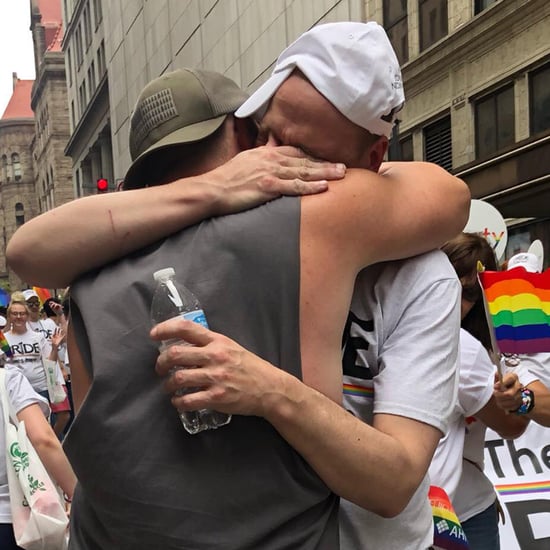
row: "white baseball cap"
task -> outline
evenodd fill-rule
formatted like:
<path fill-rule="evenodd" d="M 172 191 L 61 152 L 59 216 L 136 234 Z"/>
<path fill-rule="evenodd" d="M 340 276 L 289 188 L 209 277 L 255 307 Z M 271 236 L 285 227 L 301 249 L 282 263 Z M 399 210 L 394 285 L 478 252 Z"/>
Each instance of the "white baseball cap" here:
<path fill-rule="evenodd" d="M 271 76 L 234 114 L 241 119 L 255 114 L 261 118 L 265 113 L 270 99 L 281 85 L 295 69 L 299 69 L 319 92 L 352 122 L 376 135 L 390 136 L 395 120 L 396 113 L 402 109 L 405 100 L 399 63 L 385 30 L 377 23 L 339 22 L 318 25 L 303 34 L 280 54 Z"/>
<path fill-rule="evenodd" d="M 35 297 L 39 299 L 40 301 L 40 299 L 37 293 L 32 289 L 27 289 L 23 291 L 23 295 L 26 301 L 28 301 L 30 298 Z"/>
<path fill-rule="evenodd" d="M 507 269 L 508 270 L 518 267 L 523 267 L 527 272 L 534 273 L 540 272 L 541 270 L 539 267 L 539 259 L 535 254 L 527 252 L 523 252 L 517 254 L 513 256 L 508 260 Z"/>

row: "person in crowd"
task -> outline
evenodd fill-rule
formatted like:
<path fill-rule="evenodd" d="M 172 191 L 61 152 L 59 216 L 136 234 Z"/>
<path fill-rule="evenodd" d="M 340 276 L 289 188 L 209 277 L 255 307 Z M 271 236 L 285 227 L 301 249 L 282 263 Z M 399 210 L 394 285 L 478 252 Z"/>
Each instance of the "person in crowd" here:
<path fill-rule="evenodd" d="M 455 409 L 449 423 L 449 429 L 444 438 L 440 441 L 429 470 L 431 483 L 443 489 L 447 494 L 461 522 L 471 550 L 496 550 L 499 544 L 497 498 L 492 484 L 483 473 L 484 444 L 486 427 L 490 427 L 504 438 L 513 439 L 522 434 L 527 425 L 527 419 L 505 413 L 498 407 L 493 394 L 493 387 L 497 370 L 489 356 L 490 344 L 489 330 L 483 306 L 482 291 L 477 278 L 477 266 L 480 261 L 487 270 L 497 270 L 497 264 L 493 250 L 487 240 L 481 235 L 472 233 L 462 233 L 445 243 L 442 249 L 449 259 L 459 278 L 462 287 L 461 306 L 460 353 L 458 397 Z M 507 387 L 519 387 L 518 374 L 524 383 L 531 383 L 534 378 L 527 370 L 521 372 L 507 373 L 501 383 Z"/>
<path fill-rule="evenodd" d="M 28 321 L 30 314 L 30 309 L 23 293 L 12 293 L 12 296 L 7 312 L 10 330 L 3 332 L 14 356 L 6 362 L 6 369 L 11 370 L 15 369 L 21 371 L 28 380 L 35 391 L 49 401 L 52 412 L 56 415 L 53 426 L 55 432 L 60 438 L 69 418 L 69 403 L 68 398 L 59 403 L 50 403 L 43 358 L 49 359 L 57 364 L 58 356 L 58 350 L 64 338 L 64 334 L 60 331 L 54 331 L 49 343 L 41 333 L 31 330 Z M 61 371 L 57 368 L 57 381 L 63 385 L 64 381 Z"/>
<path fill-rule="evenodd" d="M 6 388 L 10 401 L 10 406 L 17 416 L 18 420 L 24 422 L 27 435 L 37 453 L 53 481 L 59 486 L 64 493 L 67 503 L 72 499 L 76 482 L 76 478 L 58 439 L 47 421 L 50 411 L 47 400 L 36 393 L 27 379 L 20 370 L 5 369 L 5 380 Z M 6 455 L 3 451 L 0 455 L 0 549 L 5 550 L 22 550 L 16 543 L 13 530 L 9 490 L 6 465 Z M 0 448 L 5 449 L 5 426 L 2 407 L 0 407 Z M 14 309 L 22 313 L 25 306 L 22 304 Z"/>
<path fill-rule="evenodd" d="M 539 380 L 517 387 L 508 387 L 497 385 L 495 389 L 495 398 L 498 406 L 505 411 L 523 415 L 543 426 L 550 428 L 550 352 L 540 352 L 531 354 L 521 354 L 507 359 L 513 362 L 518 362 L 524 368 L 528 369 Z M 521 267 L 531 273 L 541 272 L 540 263 L 535 254 L 527 252 L 517 254 L 510 258 L 507 265 L 507 269 Z"/>
<path fill-rule="evenodd" d="M 41 303 L 38 294 L 32 289 L 27 289 L 22 292 L 29 309 L 29 313 L 28 324 L 31 330 L 41 333 L 47 341 L 51 341 L 53 335 L 57 329 L 56 323 L 50 318 L 42 318 L 41 313 Z"/>
<path fill-rule="evenodd" d="M 207 333 L 209 338 L 213 335 L 217 340 L 230 347 L 234 346 L 247 360 L 250 364 L 254 363 L 258 369 L 252 381 L 241 378 L 240 383 L 257 384 L 257 391 L 261 394 L 262 387 L 266 391 L 264 397 L 271 394 L 261 382 L 264 374 L 269 380 L 277 382 L 291 392 L 273 394 L 273 398 L 287 396 L 290 400 L 285 403 L 279 399 L 270 400 L 252 399 L 259 396 L 245 395 L 245 388 L 241 386 L 238 391 L 242 393 L 242 399 L 223 403 L 216 400 L 228 395 L 224 392 L 208 389 L 204 392 L 187 396 L 177 406 L 189 407 L 193 408 L 201 399 L 215 399 L 215 409 L 219 403 L 222 408 L 231 409 L 234 405 L 240 414 L 261 416 L 268 420 L 285 439 L 293 445 L 330 487 L 340 494 L 348 495 L 355 500 L 386 515 L 390 515 L 405 506 L 419 483 L 423 479 L 428 464 L 445 424 L 444 418 L 448 408 L 447 404 L 452 396 L 454 383 L 454 358 L 452 354 L 456 355 L 456 348 L 453 353 L 453 329 L 458 327 L 452 321 L 456 312 L 456 319 L 458 324 L 458 314 L 457 305 L 449 306 L 448 296 L 454 292 L 458 296 L 458 284 L 448 264 L 443 263 L 439 274 L 440 280 L 436 276 L 434 284 L 438 289 L 437 296 L 447 304 L 434 322 L 434 326 L 438 326 L 438 322 L 449 329 L 442 329 L 439 333 L 438 352 L 437 357 L 442 363 L 439 367 L 439 372 L 434 378 L 444 390 L 439 396 L 436 407 L 432 407 L 434 420 L 430 416 L 430 421 L 435 423 L 437 428 L 425 423 L 425 416 L 418 414 L 419 420 L 411 420 L 391 414 L 377 414 L 379 425 L 376 430 L 350 415 L 339 406 L 341 387 L 338 383 L 334 384 L 325 384 L 321 379 L 320 372 L 336 371 L 336 378 L 341 378 L 341 367 L 335 368 L 328 365 L 340 363 L 333 351 L 326 353 L 332 343 L 336 351 L 339 347 L 337 341 L 341 336 L 341 332 L 344 327 L 345 313 L 350 299 L 335 291 L 348 277 L 341 278 L 341 273 L 336 276 L 339 269 L 334 267 L 322 276 L 320 270 L 309 269 L 305 271 L 304 286 L 314 289 L 316 294 L 330 297 L 330 300 L 323 300 L 321 304 L 318 300 L 300 298 L 296 297 L 295 301 L 301 304 L 300 322 L 300 328 L 296 327 L 295 333 L 300 335 L 300 347 L 302 362 L 302 373 L 294 371 L 289 365 L 301 361 L 296 357 L 290 358 L 286 357 L 277 359 L 273 353 L 263 353 L 272 362 L 281 365 L 281 369 L 268 368 L 267 364 L 225 337 L 215 333 Z M 309 139 L 311 150 L 318 156 L 325 156 L 330 160 L 338 158 L 338 146 L 343 150 L 341 154 L 349 159 L 347 164 L 360 166 L 364 164 L 373 169 L 378 169 L 387 145 L 387 133 L 391 128 L 391 124 L 383 129 L 384 138 L 364 140 L 362 147 L 354 146 L 358 137 L 357 132 L 360 127 L 353 123 L 354 114 L 347 113 L 350 118 L 345 117 L 342 113 L 333 108 L 330 104 L 316 89 L 314 82 L 319 80 L 314 74 L 310 76 L 312 83 L 301 74 L 295 71 L 296 66 L 292 66 L 281 83 L 280 89 L 273 90 L 275 94 L 264 119 L 262 131 L 266 135 L 271 135 L 270 141 L 281 141 L 284 133 L 282 124 L 285 119 L 287 127 L 296 126 L 289 130 L 289 141 L 293 130 L 297 131 L 294 138 L 296 144 L 301 145 L 304 139 L 304 145 Z M 322 201 L 323 195 L 309 201 L 305 199 L 298 201 L 302 210 L 301 215 L 302 224 L 301 229 L 309 228 L 314 219 L 324 220 L 322 225 L 334 216 L 334 209 L 340 201 L 337 195 L 341 192 L 347 196 L 346 205 L 346 218 L 351 215 L 348 191 L 348 186 L 359 174 L 352 172 L 345 181 L 332 187 L 327 195 L 330 195 L 330 206 L 328 200 Z M 215 324 L 230 335 L 237 336 L 254 351 L 263 351 L 257 340 L 258 336 L 253 336 L 255 331 L 254 326 L 248 326 L 248 330 L 239 329 L 239 334 L 224 321 L 220 306 L 213 307 L 213 303 L 206 292 L 204 296 L 198 296 L 206 301 L 207 316 L 213 318 Z M 333 249 L 332 239 L 323 228 L 314 232 L 315 237 L 308 246 L 300 249 L 305 251 L 303 255 L 312 254 L 316 261 L 311 265 L 327 265 L 323 259 L 332 248 L 332 260 L 342 253 L 335 250 L 342 250 L 341 242 Z M 388 205 L 385 195 L 391 194 L 396 191 L 396 175 L 405 175 L 406 167 L 399 165 L 388 165 L 385 171 L 384 191 L 380 190 L 380 195 L 376 201 L 371 201 L 380 209 Z M 367 196 L 374 192 L 374 187 L 366 176 L 362 173 L 360 186 L 354 187 L 352 195 L 356 198 L 352 202 L 356 207 L 367 203 Z M 248 295 L 250 291 L 255 292 L 256 285 L 251 283 L 250 277 L 248 277 L 245 291 L 225 293 L 228 297 L 234 300 L 236 295 L 244 296 L 247 304 L 240 304 L 230 309 L 236 311 L 241 307 L 250 312 L 255 310 L 256 302 L 262 302 L 261 298 L 252 301 Z M 365 457 L 370 455 L 373 464 L 378 456 L 392 457 L 394 460 L 386 478 L 380 470 L 364 472 Z M 368 482 L 378 483 L 378 487 L 387 488 L 395 481 L 397 474 L 404 473 L 403 485 L 396 494 L 375 498 L 372 493 L 379 493 L 375 491 L 371 491 L 372 487 Z M 159 327 L 155 333 L 155 337 L 161 338 L 168 331 L 180 331 L 194 343 L 197 343 L 193 335 L 188 335 L 189 331 L 196 330 L 200 327 L 190 327 L 184 321 L 175 325 L 170 323 Z M 288 405 L 296 407 L 299 401 L 292 402 L 292 397 L 304 396 L 313 411 L 319 412 L 319 414 L 307 414 L 307 419 L 302 415 L 280 415 L 285 410 L 291 410 Z M 222 445 L 224 433 L 238 437 L 238 431 L 233 427 L 239 423 L 246 425 L 250 422 L 254 423 L 260 420 L 247 416 L 235 418 L 228 427 L 219 430 L 216 434 Z M 90 319 L 75 298 L 73 312 L 75 324 L 90 326 Z M 329 144 L 318 138 L 320 134 L 315 125 L 321 122 L 332 128 L 334 136 Z M 136 254 L 113 265 L 119 270 L 129 261 L 135 270 L 144 256 Z M 90 407 L 90 402 L 95 401 L 94 390 L 97 386 L 98 380 L 94 372 L 94 383 L 80 413 Z M 389 243 L 384 235 L 384 251 L 378 250 L 379 255 L 375 260 L 390 259 L 394 255 L 388 250 Z M 423 225 L 427 221 L 428 211 L 425 211 L 414 217 L 415 222 L 411 226 L 422 233 L 417 224 Z M 434 234 L 430 232 L 423 233 L 422 238 L 425 248 L 434 247 Z M 454 233 L 463 221 L 463 213 L 459 212 L 459 219 L 453 227 L 443 229 L 444 233 L 450 236 Z M 340 329 L 332 330 L 324 323 L 320 323 L 321 319 L 340 320 Z M 382 244 L 375 242 L 374 230 L 370 236 L 371 242 L 363 243 L 360 248 L 363 254 L 367 253 L 366 248 Z M 210 382 L 213 386 L 212 369 L 204 365 L 202 369 L 197 369 L 199 376 L 210 376 Z M 183 371 L 184 376 L 177 375 L 171 380 L 175 384 L 189 385 L 184 378 L 190 373 Z M 159 360 L 159 370 L 162 374 L 163 365 L 176 353 L 173 351 L 167 356 L 163 354 Z M 338 470 L 342 470 L 334 465 L 341 465 L 344 458 L 351 468 L 346 470 L 344 476 L 340 476 Z M 318 206 L 324 214 L 320 218 L 310 217 L 308 211 L 311 207 L 315 212 Z M 261 274 L 267 274 L 265 270 L 273 261 L 260 254 L 265 265 L 261 270 Z M 403 188 L 399 193 L 400 200 L 391 206 L 394 207 L 403 202 L 407 190 Z M 317 240 L 329 245 L 328 250 L 320 250 L 318 246 L 312 244 Z M 210 345 L 210 341 L 191 351 L 194 353 L 201 352 Z M 178 158 L 181 164 L 182 149 L 171 151 L 174 158 Z M 374 223 L 375 219 L 371 216 L 367 217 L 357 217 L 364 223 Z M 367 479 L 367 483 L 358 485 L 356 481 L 358 473 Z M 269 206 L 258 209 L 264 214 L 274 207 L 279 208 L 272 202 Z M 76 297 L 83 291 L 82 281 L 76 283 Z M 397 247 L 395 254 L 403 253 L 398 239 L 391 245 Z M 353 234 L 357 230 L 358 235 L 367 235 L 357 227 L 357 220 L 355 220 Z M 414 185 L 415 180 L 414 173 L 410 173 L 410 181 L 407 186 Z M 350 157 L 350 151 L 360 152 L 359 157 L 355 159 Z M 465 197 L 463 194 L 451 208 L 455 209 Z M 185 132 L 179 138 L 178 146 L 185 143 Z M 316 322 L 302 323 L 302 319 L 310 319 L 312 314 Z M 253 214 L 249 213 L 245 215 L 239 215 L 238 219 L 242 221 Z M 409 231 L 408 237 L 412 238 L 411 231 L 410 218 L 406 225 Z M 228 116 L 226 120 L 228 124 L 234 124 L 236 120 Z M 387 74 L 387 73 L 375 71 L 373 66 L 369 74 Z M 359 441 L 367 441 L 371 439 L 372 445 L 359 444 Z M 344 35 L 353 38 L 348 26 Z M 461 195 L 463 191 L 457 188 L 451 193 Z M 306 540 L 318 548 L 310 535 Z M 269 301 L 264 299 L 262 305 L 270 308 Z M 71 363 L 74 369 L 74 356 L 71 348 Z M 418 404 L 425 404 L 426 398 L 418 399 Z M 344 234 L 341 229 L 335 233 L 341 238 Z M 300 382 L 300 377 L 312 387 L 306 386 Z M 429 173 L 429 166 L 422 165 L 422 169 Z M 330 311 L 330 315 L 324 315 L 320 314 L 323 310 Z M 302 266 L 302 257 L 298 263 L 303 267 L 309 264 L 309 260 Z M 177 237 L 189 235 L 189 229 Z M 353 248 L 352 242 L 357 238 L 356 234 L 354 238 L 350 240 L 349 246 Z M 80 340 L 81 349 L 85 349 L 84 340 Z M 272 410 L 266 410 L 270 401 L 273 406 Z M 306 238 L 303 230 L 300 236 L 301 241 Z M 362 53 L 369 52 L 369 48 L 361 48 Z M 164 246 L 172 241 L 169 239 L 159 246 Z M 189 164 L 179 168 L 190 170 Z M 254 269 L 254 277 L 258 277 L 260 273 Z M 366 121 L 362 119 L 362 123 L 368 126 L 371 122 Z M 313 364 L 321 370 L 311 370 Z M 327 399 L 322 393 L 329 395 L 333 400 Z M 239 314 L 239 319 L 246 324 L 246 316 L 243 320 Z M 325 452 L 318 452 L 320 444 Z M 354 138 L 349 140 L 344 139 L 344 135 Z M 207 227 L 216 222 L 205 222 Z M 298 102 L 292 107 L 292 98 Z M 318 116 L 318 112 L 324 112 L 324 117 Z M 70 446 L 72 432 L 67 440 Z M 275 517 L 271 517 L 272 524 L 277 521 Z M 312 440 L 316 441 L 315 445 L 308 445 Z M 346 145 L 345 151 L 341 146 L 345 141 Z M 278 204 L 288 202 L 283 198 Z M 204 387 L 204 380 L 197 386 Z M 327 369 L 321 369 L 321 365 L 327 365 Z M 371 114 L 367 107 L 365 115 Z M 303 71 L 304 67 L 299 64 L 297 66 Z M 259 234 L 255 234 L 254 238 L 260 239 Z M 381 49 L 387 48 L 385 41 Z M 339 220 L 345 227 L 346 221 Z M 373 116 L 372 120 L 375 124 L 377 119 Z M 162 136 L 159 140 L 158 133 L 156 139 L 162 142 Z M 281 272 L 280 266 L 274 271 Z M 416 248 L 415 252 L 419 252 L 422 248 Z M 78 331 L 75 330 L 78 341 L 79 337 Z M 181 353 L 182 349 L 178 347 L 177 352 Z M 418 193 L 416 189 L 411 198 Z M 111 365 L 115 372 L 117 366 Z M 437 176 L 444 179 L 442 173 Z M 432 194 L 428 203 L 434 198 Z M 270 254 L 274 252 L 271 245 Z M 327 428 L 331 430 L 331 434 L 327 432 Z M 420 459 L 416 459 L 418 455 L 422 455 Z M 386 85 L 383 90 L 389 90 Z M 386 221 L 390 222 L 389 218 L 385 217 Z M 227 218 L 222 218 L 222 224 Z M 322 390 L 321 394 L 315 388 Z M 340 312 L 335 316 L 334 311 Z M 97 276 L 93 278 L 97 283 Z M 326 338 L 327 333 L 332 336 Z M 233 374 L 238 373 L 235 368 Z M 347 480 L 340 479 L 347 476 Z M 134 233 L 130 232 L 131 239 Z M 392 221 L 397 220 L 391 216 Z M 188 267 L 183 266 L 187 272 Z M 253 316 L 257 318 L 258 312 Z M 369 63 L 374 62 L 369 58 Z M 273 274 L 273 269 L 268 271 Z M 149 353 L 154 359 L 154 354 Z M 369 487 L 368 492 L 364 487 Z M 93 492 L 98 492 L 96 487 Z M 457 210 L 461 211 L 461 205 Z M 369 261 L 375 261 L 374 257 Z M 386 42 L 388 39 L 383 35 Z M 417 198 L 424 194 L 420 193 Z M 392 230 L 388 233 L 393 235 Z M 265 289 L 264 283 L 261 288 Z M 87 414 L 92 412 L 88 409 Z M 318 154 L 316 148 L 320 149 Z M 255 263 L 256 268 L 260 267 Z M 343 447 L 347 452 L 342 451 Z M 312 309 L 314 303 L 316 307 Z M 371 104 L 367 106 L 372 108 Z"/>

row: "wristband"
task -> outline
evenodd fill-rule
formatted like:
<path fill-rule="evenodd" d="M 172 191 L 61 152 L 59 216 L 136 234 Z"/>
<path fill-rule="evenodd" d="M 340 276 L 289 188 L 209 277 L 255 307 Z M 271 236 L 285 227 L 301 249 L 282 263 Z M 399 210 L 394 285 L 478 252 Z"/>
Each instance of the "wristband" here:
<path fill-rule="evenodd" d="M 72 498 L 71 498 L 65 493 L 63 493 L 63 497 L 65 502 L 69 504 L 72 503 Z"/>
<path fill-rule="evenodd" d="M 511 411 L 517 415 L 523 415 L 527 414 L 532 411 L 535 405 L 535 400 L 533 391 L 527 388 L 522 388 L 521 391 L 522 404 L 515 410 Z"/>

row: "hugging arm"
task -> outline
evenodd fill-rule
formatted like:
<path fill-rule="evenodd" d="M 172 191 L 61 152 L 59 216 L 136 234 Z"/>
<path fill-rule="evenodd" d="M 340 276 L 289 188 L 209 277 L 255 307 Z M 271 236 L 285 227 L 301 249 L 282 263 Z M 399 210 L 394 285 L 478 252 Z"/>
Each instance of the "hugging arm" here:
<path fill-rule="evenodd" d="M 55 288 L 67 286 L 80 274 L 114 260 L 208 217 L 241 211 L 281 196 L 317 193 L 327 189 L 327 180 L 341 178 L 345 172 L 345 166 L 311 159 L 295 147 L 261 147 L 256 149 L 244 151 L 225 164 L 203 175 L 177 180 L 172 183 L 151 188 L 81 198 L 44 213 L 21 226 L 8 243 L 6 254 L 9 265 L 26 283 Z M 44 242 L 43 234 L 55 235 L 54 239 Z"/>
<path fill-rule="evenodd" d="M 208 407 L 228 413 L 260 416 L 268 420 L 287 442 L 295 448 L 334 492 L 360 506 L 386 517 L 393 517 L 402 511 L 425 475 L 443 429 L 445 415 L 452 402 L 456 364 L 458 324 L 458 305 L 451 302 L 458 297 L 458 282 L 451 281 L 423 292 L 423 300 L 446 300 L 435 316 L 419 302 L 417 307 L 407 308 L 415 321 L 427 316 L 419 334 L 411 334 L 404 328 L 394 334 L 396 340 L 403 343 L 403 354 L 392 355 L 397 346 L 388 341 L 387 370 L 392 379 L 387 387 L 404 386 L 415 388 L 415 403 L 419 404 L 421 412 L 416 418 L 393 414 L 375 414 L 374 426 L 369 425 L 323 394 L 243 348 L 231 339 L 185 320 L 170 320 L 155 327 L 151 335 L 156 341 L 175 337 L 182 338 L 195 346 L 174 346 L 159 355 L 156 369 L 159 376 L 167 376 L 174 365 L 202 367 L 178 370 L 166 379 L 165 388 L 171 394 L 184 387 L 202 387 L 200 392 L 172 397 L 172 403 L 177 409 L 192 410 Z M 407 381 L 403 380 L 403 371 L 411 373 Z M 421 347 L 418 340 L 428 338 L 432 335 Z M 333 365 L 341 372 L 341 365 Z M 445 327 L 434 331 L 434 326 Z"/>

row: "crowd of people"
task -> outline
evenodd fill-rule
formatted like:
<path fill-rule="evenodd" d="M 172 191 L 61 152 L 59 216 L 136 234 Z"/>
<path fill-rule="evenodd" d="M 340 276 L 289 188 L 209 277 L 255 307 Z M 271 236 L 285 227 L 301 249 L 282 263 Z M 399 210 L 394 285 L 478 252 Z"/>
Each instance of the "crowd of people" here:
<path fill-rule="evenodd" d="M 56 362 L 58 382 L 67 388 L 64 366 L 69 353 L 72 389 L 62 403 L 51 403 L 56 454 L 70 419 L 70 394 L 78 420 L 64 437 L 65 478 L 53 467 L 47 469 L 71 499 L 70 549 L 167 549 L 198 548 L 334 550 L 341 549 L 426 550 L 434 545 L 433 515 L 428 496 L 430 485 L 443 489 L 455 507 L 472 549 L 499 549 L 495 493 L 467 492 L 483 477 L 483 431 L 487 425 L 509 439 L 521 435 L 529 420 L 546 423 L 550 395 L 539 374 L 524 366 L 496 379 L 477 271 L 477 262 L 497 270 L 494 252 L 482 236 L 461 233 L 468 216 L 470 196 L 465 183 L 432 163 L 384 163 L 393 123 L 404 102 L 400 68 L 385 31 L 378 24 L 345 22 L 314 26 L 280 54 L 271 77 L 249 98 L 233 81 L 217 73 L 195 69 L 172 71 L 150 82 L 140 94 L 130 124 L 131 165 L 121 193 L 79 199 L 29 221 L 19 229 L 7 247 L 8 262 L 26 282 L 46 287 L 71 287 L 69 324 L 58 302 L 44 303 L 45 319 L 32 290 L 12 295 L 4 332 L 14 356 L 5 365 L 39 406 L 48 409 L 43 360 Z M 178 317 L 151 328 L 149 313 L 154 286 L 153 271 L 174 266 L 176 275 L 200 300 L 211 330 Z M 212 409 L 233 415 L 229 425 L 193 436 L 182 430 L 177 411 Z M 60 235 L 55 243 L 42 243 L 44 231 Z M 160 342 L 183 340 L 190 344 L 159 348 Z M 77 218 L 73 231 L 56 231 Z M 465 431 L 473 416 L 479 429 Z"/>

